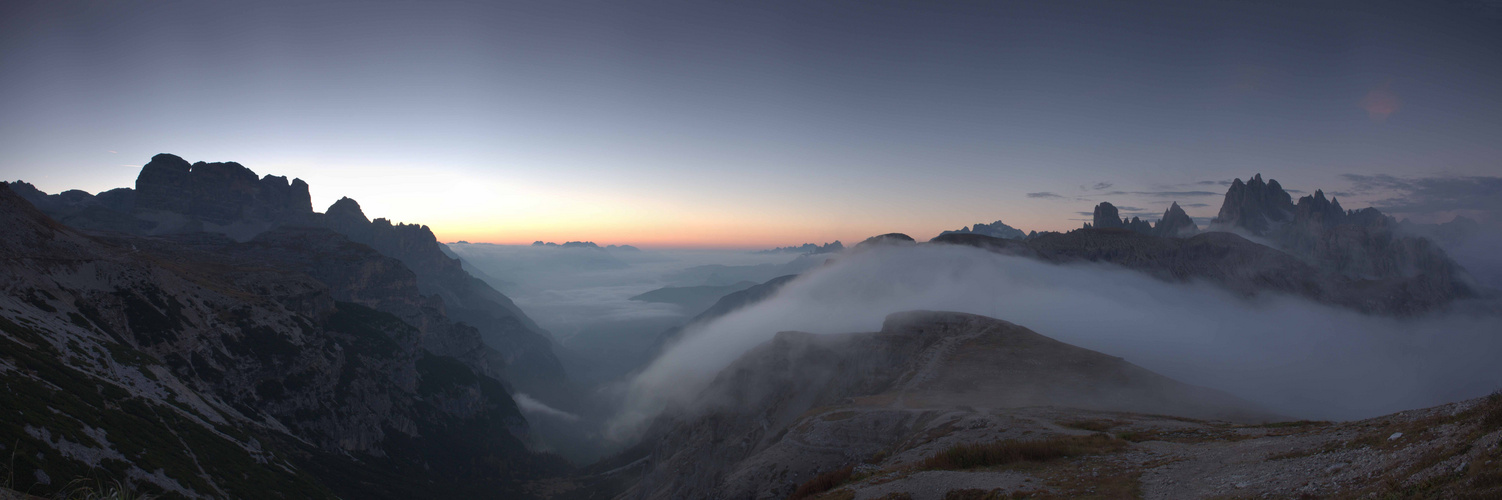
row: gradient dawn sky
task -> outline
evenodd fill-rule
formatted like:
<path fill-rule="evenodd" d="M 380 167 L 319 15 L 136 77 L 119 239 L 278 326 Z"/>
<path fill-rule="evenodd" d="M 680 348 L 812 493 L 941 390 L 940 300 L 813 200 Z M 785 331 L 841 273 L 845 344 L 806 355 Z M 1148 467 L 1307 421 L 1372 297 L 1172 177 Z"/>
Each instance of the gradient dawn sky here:
<path fill-rule="evenodd" d="M 1347 206 L 1408 206 L 1416 218 L 1439 217 L 1468 207 L 1402 201 L 1426 182 L 1490 186 L 1502 170 L 1502 3 L 1468 0 L 1420 2 L 835 2 L 586 2 L 82 2 L 0 1 L 0 178 L 27 180 L 47 192 L 132 186 L 139 168 L 155 153 L 172 152 L 192 161 L 237 161 L 260 173 L 308 180 L 318 211 L 345 195 L 359 200 L 369 216 L 430 225 L 441 239 L 506 243 L 577 240 L 657 246 L 761 246 L 844 240 L 897 231 L 925 240 L 943 230 L 1000 219 L 1024 230 L 1069 230 L 1100 200 L 1155 218 L 1175 199 L 1197 217 L 1214 216 L 1227 180 L 1261 173 L 1292 189 L 1338 191 Z"/>

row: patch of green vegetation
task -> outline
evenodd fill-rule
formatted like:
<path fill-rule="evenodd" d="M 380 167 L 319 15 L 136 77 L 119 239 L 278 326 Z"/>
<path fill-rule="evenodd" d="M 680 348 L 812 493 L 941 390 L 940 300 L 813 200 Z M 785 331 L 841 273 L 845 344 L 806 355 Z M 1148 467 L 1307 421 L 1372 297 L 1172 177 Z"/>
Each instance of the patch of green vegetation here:
<path fill-rule="evenodd" d="M 62 354 L 49 343 L 46 339 L 29 327 L 25 327 L 17 324 L 4 317 L 0 317 L 0 329 L 20 340 L 32 345 L 46 353 L 55 356 L 59 356 Z"/>
<path fill-rule="evenodd" d="M 1120 424 L 1110 420 L 1079 420 L 1075 421 L 1070 421 L 1059 424 L 1064 427 L 1095 432 L 1106 432 Z"/>
<path fill-rule="evenodd" d="M 1319 421 L 1300 420 L 1296 421 L 1272 422 L 1259 425 L 1257 427 L 1277 429 L 1280 428 L 1293 428 L 1316 427 L 1321 427 L 1331 425 L 1330 421 Z"/>
<path fill-rule="evenodd" d="M 68 312 L 68 317 L 73 324 L 82 328 L 88 329 L 92 329 L 92 324 L 83 316 L 76 312 Z"/>
<path fill-rule="evenodd" d="M 823 414 L 820 418 L 824 421 L 834 421 L 845 420 L 854 417 L 857 413 L 856 411 L 836 411 Z"/>
<path fill-rule="evenodd" d="M 1010 500 L 1015 499 L 1028 498 L 1026 492 L 1006 493 L 999 489 L 986 490 L 978 489 L 959 489 L 946 492 L 943 498 L 945 500 Z"/>
<path fill-rule="evenodd" d="M 117 342 L 123 344 L 126 342 L 110 325 L 93 305 L 79 299 L 74 301 L 74 305 L 85 318 L 98 328 Z"/>
<path fill-rule="evenodd" d="M 326 490 L 310 479 L 261 464 L 245 450 L 169 408 L 134 396 L 112 383 L 86 375 L 67 366 L 57 357 L 0 337 L 0 350 L 19 368 L 0 377 L 0 411 L 7 415 L 0 419 L 0 441 L 12 446 L 13 463 L 7 463 L 7 476 L 14 478 L 16 489 L 46 495 L 61 493 L 66 485 L 38 483 L 35 471 L 44 471 L 49 478 L 92 478 L 124 480 L 131 465 L 147 471 L 160 471 L 187 488 L 205 495 L 244 498 L 264 498 L 267 492 L 281 492 L 288 497 L 330 497 Z M 27 427 L 47 430 L 54 442 L 61 439 L 95 448 L 107 446 L 122 455 L 125 460 L 105 459 L 95 467 L 60 454 L 52 445 L 26 431 Z M 144 483 L 131 483 L 132 490 L 173 499 L 181 496 Z M 97 440 L 85 431 L 85 427 L 104 430 L 105 444 Z M 200 470 L 209 474 L 220 489 L 216 490 L 200 474 Z"/>
<path fill-rule="evenodd" d="M 802 500 L 820 495 L 848 482 L 853 474 L 854 466 L 847 466 L 819 474 L 799 486 L 789 498 L 789 500 Z"/>
<path fill-rule="evenodd" d="M 118 363 L 142 368 L 142 372 L 155 381 L 155 375 L 145 368 L 146 366 L 160 364 L 158 360 L 150 355 L 124 344 L 105 341 L 103 344 L 109 352 L 112 359 Z"/>
<path fill-rule="evenodd" d="M 175 331 L 181 329 L 181 319 L 170 311 L 164 312 L 153 305 L 152 300 L 141 297 L 129 290 L 118 290 L 113 294 L 120 302 L 125 316 L 127 325 L 139 346 L 148 347 L 178 340 Z"/>
<path fill-rule="evenodd" d="M 959 470 L 1006 465 L 1025 462 L 1042 462 L 1069 457 L 1104 454 L 1122 450 L 1129 446 L 1126 442 L 1104 434 L 1094 434 L 1086 436 L 1060 436 L 1037 440 L 1007 440 L 988 443 L 960 444 L 930 456 L 917 465 L 920 470 Z"/>
<path fill-rule="evenodd" d="M 1490 448 L 1469 459 L 1466 467 L 1430 476 L 1423 480 L 1410 483 L 1408 479 L 1458 456 L 1473 453 L 1472 446 L 1478 439 L 1502 428 L 1502 393 L 1494 393 L 1472 408 L 1454 415 L 1440 415 L 1408 422 L 1387 424 L 1348 443 L 1348 447 L 1371 447 L 1382 449 L 1404 446 L 1406 439 L 1387 440 L 1388 432 L 1400 432 L 1418 434 L 1440 425 L 1461 425 L 1466 431 L 1457 445 L 1441 447 L 1430 451 L 1404 468 L 1387 472 L 1383 481 L 1345 496 L 1351 498 L 1481 499 L 1502 498 L 1502 448 Z"/>
<path fill-rule="evenodd" d="M 50 299 L 55 300 L 55 297 L 43 290 L 32 289 L 22 298 L 27 302 L 41 310 L 50 313 L 54 313 L 58 310 L 49 304 L 46 300 L 38 296 L 38 292 Z"/>
<path fill-rule="evenodd" d="M 107 481 L 99 478 L 77 478 L 68 482 L 55 497 L 61 500 L 149 500 L 155 498 L 155 495 L 143 494 L 136 488 L 131 487 L 128 483 L 118 480 Z"/>
<path fill-rule="evenodd" d="M 263 325 L 254 325 L 246 321 L 239 325 L 239 334 L 237 340 L 226 339 L 225 346 L 230 352 L 238 356 L 247 357 L 253 357 L 265 365 L 270 365 L 275 362 L 289 360 L 296 357 L 300 353 L 301 349 L 290 341 L 287 334 Z"/>
<path fill-rule="evenodd" d="M 325 325 L 328 330 L 348 335 L 357 339 L 355 346 L 373 355 L 385 357 L 391 356 L 400 351 L 400 346 L 394 336 L 408 337 L 415 334 L 414 328 L 393 315 L 353 303 L 337 302 L 335 312 L 326 320 Z"/>

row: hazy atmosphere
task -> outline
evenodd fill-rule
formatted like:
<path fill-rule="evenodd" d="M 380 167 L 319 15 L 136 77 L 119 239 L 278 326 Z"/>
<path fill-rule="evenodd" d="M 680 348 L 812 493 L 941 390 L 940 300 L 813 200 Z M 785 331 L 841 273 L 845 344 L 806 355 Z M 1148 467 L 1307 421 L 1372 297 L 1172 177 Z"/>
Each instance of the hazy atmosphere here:
<path fill-rule="evenodd" d="M 1495 0 L 1389 1 L 376 1 L 20 1 L 0 2 L 0 411 L 0 500 L 339 498 L 887 500 L 1337 498 L 1502 498 L 1502 4 Z"/>
<path fill-rule="evenodd" d="M 928 2 L 651 2 L 319 3 L 275 2 L 157 2 L 148 7 L 112 2 L 8 2 L 0 14 L 0 111 L 0 165 L 48 192 L 77 189 L 94 192 L 130 184 L 143 158 L 165 151 L 202 161 L 231 161 L 310 182 L 315 208 L 350 195 L 376 216 L 429 224 L 442 239 L 524 244 L 539 239 L 673 246 L 758 247 L 865 237 L 894 230 L 921 237 L 998 217 L 1028 231 L 1078 227 L 1079 207 L 1110 200 L 1134 215 L 1157 215 L 1175 199 L 1194 217 L 1213 217 L 1225 182 L 1259 172 L 1293 186 L 1316 186 L 1364 206 L 1399 207 L 1424 215 L 1482 208 L 1463 193 L 1467 176 L 1497 177 L 1502 160 L 1502 29 L 1502 8 L 1486 1 L 1306 3 Z M 1410 205 L 1386 201 L 1413 188 L 1449 203 Z"/>

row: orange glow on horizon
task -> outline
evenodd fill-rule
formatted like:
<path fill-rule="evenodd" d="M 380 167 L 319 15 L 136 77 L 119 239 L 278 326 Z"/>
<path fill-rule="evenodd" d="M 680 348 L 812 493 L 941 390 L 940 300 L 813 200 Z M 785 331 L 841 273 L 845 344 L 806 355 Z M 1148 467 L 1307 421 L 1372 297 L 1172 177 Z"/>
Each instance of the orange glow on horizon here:
<path fill-rule="evenodd" d="M 462 241 L 503 245 L 528 245 L 536 241 L 563 243 L 569 241 L 590 241 L 600 245 L 629 245 L 644 248 L 764 249 L 809 243 L 822 244 L 838 240 L 849 247 L 872 236 L 894 232 L 906 234 L 919 241 L 927 241 L 942 232 L 987 221 L 976 221 L 948 225 L 930 224 L 905 224 L 883 225 L 871 222 L 864 224 L 832 224 L 828 221 L 804 221 L 782 225 L 775 221 L 761 221 L 757 223 L 711 223 L 703 221 L 635 221 L 613 225 L 594 223 L 532 223 L 505 225 L 456 221 L 451 225 L 429 226 L 441 242 Z M 1007 222 L 1025 231 L 1066 231 L 1077 227 L 1073 221 L 1043 227 L 1021 223 L 1021 218 L 1015 223 Z"/>

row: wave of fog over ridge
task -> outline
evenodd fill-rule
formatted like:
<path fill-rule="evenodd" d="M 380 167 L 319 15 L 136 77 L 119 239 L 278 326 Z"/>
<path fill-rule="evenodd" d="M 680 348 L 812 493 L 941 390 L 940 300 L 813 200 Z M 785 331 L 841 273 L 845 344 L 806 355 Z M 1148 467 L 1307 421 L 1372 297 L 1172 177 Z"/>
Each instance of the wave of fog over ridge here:
<path fill-rule="evenodd" d="M 1287 296 L 1238 297 L 1214 285 L 1166 283 L 1124 268 L 1091 264 L 1061 266 L 959 246 L 925 245 L 879 248 L 846 254 L 830 265 L 809 272 L 786 286 L 777 296 L 690 332 L 632 381 L 627 406 L 614 423 L 612 433 L 627 438 L 670 403 L 685 403 L 736 357 L 784 330 L 830 333 L 878 330 L 887 313 L 917 309 L 962 311 L 1004 319 L 1064 342 L 1114 355 L 1178 380 L 1227 391 L 1290 417 L 1318 419 L 1356 419 L 1482 395 L 1502 387 L 1502 364 L 1495 361 L 1502 348 L 1498 317 L 1454 314 L 1409 318 L 1375 317 Z"/>

